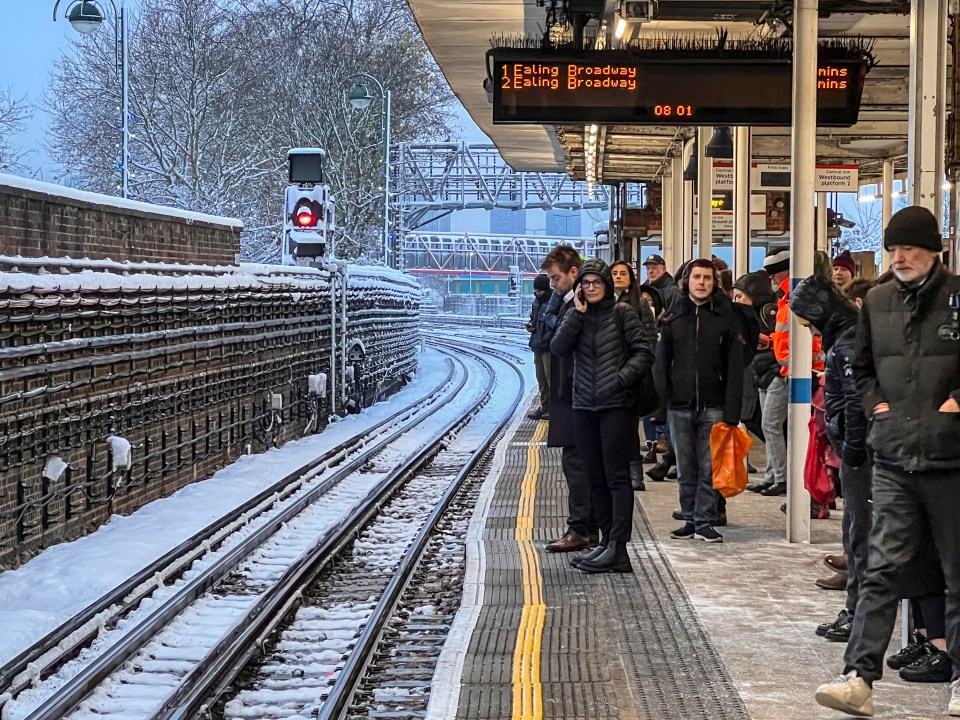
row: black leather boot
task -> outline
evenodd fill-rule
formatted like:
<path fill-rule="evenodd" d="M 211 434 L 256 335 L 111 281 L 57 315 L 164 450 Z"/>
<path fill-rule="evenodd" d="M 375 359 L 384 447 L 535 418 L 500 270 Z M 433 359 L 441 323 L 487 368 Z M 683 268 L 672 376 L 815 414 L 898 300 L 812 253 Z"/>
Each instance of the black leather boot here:
<path fill-rule="evenodd" d="M 606 549 L 606 544 L 598 544 L 591 551 L 583 555 L 575 557 L 570 560 L 570 565 L 573 567 L 579 567 L 580 563 L 586 560 L 592 560 L 600 556 Z"/>
<path fill-rule="evenodd" d="M 629 460 L 629 472 L 632 488 L 636 491 L 645 491 L 645 484 L 643 478 L 643 465 L 641 460 Z"/>
<path fill-rule="evenodd" d="M 609 572 L 628 573 L 633 572 L 625 543 L 611 540 L 603 553 L 591 560 L 584 560 L 576 567 L 581 571 L 589 573 L 605 573 Z"/>
<path fill-rule="evenodd" d="M 656 482 L 661 482 L 665 480 L 670 469 L 671 466 L 662 461 L 645 473 L 647 477 Z"/>

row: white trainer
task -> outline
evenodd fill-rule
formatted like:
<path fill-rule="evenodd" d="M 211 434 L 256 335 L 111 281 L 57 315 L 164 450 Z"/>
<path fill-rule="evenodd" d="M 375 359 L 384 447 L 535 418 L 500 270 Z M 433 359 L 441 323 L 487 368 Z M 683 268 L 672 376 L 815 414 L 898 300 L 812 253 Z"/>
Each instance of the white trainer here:
<path fill-rule="evenodd" d="M 951 690 L 951 698 L 948 707 L 948 715 L 952 717 L 960 717 L 960 678 L 951 682 L 950 686 Z"/>
<path fill-rule="evenodd" d="M 857 674 L 856 670 L 852 670 L 846 674 L 839 677 L 830 683 L 824 684 L 817 688 L 815 699 L 820 705 L 855 716 L 862 717 L 873 716 L 874 712 L 872 696 L 872 688 L 861 678 Z"/>

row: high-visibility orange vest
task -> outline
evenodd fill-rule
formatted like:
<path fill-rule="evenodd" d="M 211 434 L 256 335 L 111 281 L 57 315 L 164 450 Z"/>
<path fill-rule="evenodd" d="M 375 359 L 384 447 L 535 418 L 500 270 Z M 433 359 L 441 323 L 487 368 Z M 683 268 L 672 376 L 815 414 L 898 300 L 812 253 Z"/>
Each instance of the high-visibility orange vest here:
<path fill-rule="evenodd" d="M 780 372 L 781 376 L 787 377 L 789 373 L 790 339 L 790 309 L 788 304 L 790 289 L 790 279 L 786 278 L 780 286 L 783 296 L 778 302 L 778 308 L 775 331 L 772 336 L 774 354 L 781 367 Z M 823 372 L 825 367 L 825 354 L 822 348 L 822 338 L 816 334 L 813 338 L 813 371 Z"/>

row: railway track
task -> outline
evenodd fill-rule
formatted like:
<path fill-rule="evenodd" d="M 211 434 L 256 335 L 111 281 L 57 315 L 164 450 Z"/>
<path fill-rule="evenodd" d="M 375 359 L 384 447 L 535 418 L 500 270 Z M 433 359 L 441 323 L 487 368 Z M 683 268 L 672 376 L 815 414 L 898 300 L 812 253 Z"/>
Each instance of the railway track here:
<path fill-rule="evenodd" d="M 492 389 L 482 394 L 454 421 L 440 419 L 437 409 L 454 404 L 467 384 L 467 369 L 464 365 L 445 380 L 442 391 L 432 394 L 431 411 L 406 409 L 389 420 L 416 418 L 377 441 L 359 441 L 366 446 L 352 457 L 344 450 L 330 479 L 304 486 L 273 505 L 286 507 L 255 528 L 253 521 L 213 542 L 207 537 L 208 552 L 187 563 L 183 559 L 169 577 L 180 576 L 169 585 L 159 582 L 151 594 L 141 589 L 139 604 L 130 599 L 110 620 L 111 628 L 55 657 L 41 650 L 53 640 L 49 637 L 33 651 L 34 659 L 25 669 L 4 668 L 8 682 L 4 720 L 50 720 L 65 717 L 157 718 L 186 717 L 207 712 L 211 698 L 219 697 L 242 666 L 260 650 L 276 623 L 302 601 L 304 585 L 356 538 L 383 546 L 389 567 L 409 565 L 402 552 L 399 527 L 413 528 L 412 515 L 423 514 L 423 501 L 437 508 L 450 502 L 447 494 L 436 495 L 444 481 L 449 489 L 451 467 L 475 464 L 471 458 L 445 449 L 454 434 L 488 402 Z M 345 564 L 368 574 L 337 583 L 355 593 L 357 588 L 368 588 L 367 598 L 343 597 L 337 611 L 355 617 L 377 594 L 375 582 L 400 577 L 362 558 L 357 562 Z M 432 436 L 408 463 L 397 461 L 411 449 L 410 434 Z M 417 476 L 417 471 L 439 452 L 447 464 Z M 315 479 L 332 457 L 305 471 Z M 482 360 L 492 388 L 496 377 L 491 365 Z"/>

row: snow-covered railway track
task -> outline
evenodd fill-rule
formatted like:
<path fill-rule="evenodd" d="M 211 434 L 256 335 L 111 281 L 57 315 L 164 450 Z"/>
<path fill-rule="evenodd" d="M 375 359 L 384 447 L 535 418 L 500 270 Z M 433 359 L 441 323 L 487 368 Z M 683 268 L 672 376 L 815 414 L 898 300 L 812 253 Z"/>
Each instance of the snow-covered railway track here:
<path fill-rule="evenodd" d="M 505 363 L 515 377 L 503 379 L 504 363 L 498 362 L 497 386 L 506 384 L 511 397 L 486 404 L 451 437 L 444 438 L 436 454 L 423 454 L 407 481 L 394 487 L 368 514 L 363 523 L 351 523 L 338 560 L 312 572 L 307 585 L 296 590 L 276 613 L 263 613 L 245 628 L 245 637 L 199 664 L 178 690 L 152 718 L 183 720 L 194 717 L 239 718 L 340 718 L 347 711 L 379 641 L 414 573 L 423 568 L 424 551 L 436 547 L 435 537 L 459 519 L 465 532 L 468 509 L 462 506 L 473 499 L 461 493 L 473 471 L 522 400 L 523 378 L 515 364 Z"/>
<path fill-rule="evenodd" d="M 310 465 L 292 492 L 275 485 L 273 495 L 244 512 L 242 528 L 201 540 L 202 552 L 170 574 L 173 582 L 154 581 L 151 592 L 139 591 L 140 602 L 123 602 L 122 612 L 111 606 L 109 622 L 93 618 L 93 629 L 75 628 L 75 635 L 93 635 L 95 640 L 64 650 L 72 659 L 50 657 L 61 648 L 52 648 L 17 675 L 10 675 L 2 701 L 4 720 L 99 716 L 148 717 L 170 693 L 172 678 L 181 676 L 205 657 L 203 648 L 222 636 L 224 618 L 228 627 L 246 625 L 248 611 L 263 612 L 260 600 L 290 575 L 290 569 L 321 536 L 333 537 L 344 524 L 350 508 L 357 508 L 376 493 L 385 474 L 393 478 L 398 457 L 409 454 L 411 427 L 421 436 L 429 424 L 439 433 L 456 423 L 448 418 L 461 415 L 456 398 L 467 383 L 467 365 L 460 363 L 430 397 L 430 410 L 410 407 L 394 415 L 371 432 L 355 439 L 357 448 L 341 450 Z M 335 470 L 320 481 L 317 476 L 336 464 Z M 83 698 L 89 701 L 71 714 Z M 336 542 L 329 542 L 328 552 L 335 550 Z"/>

